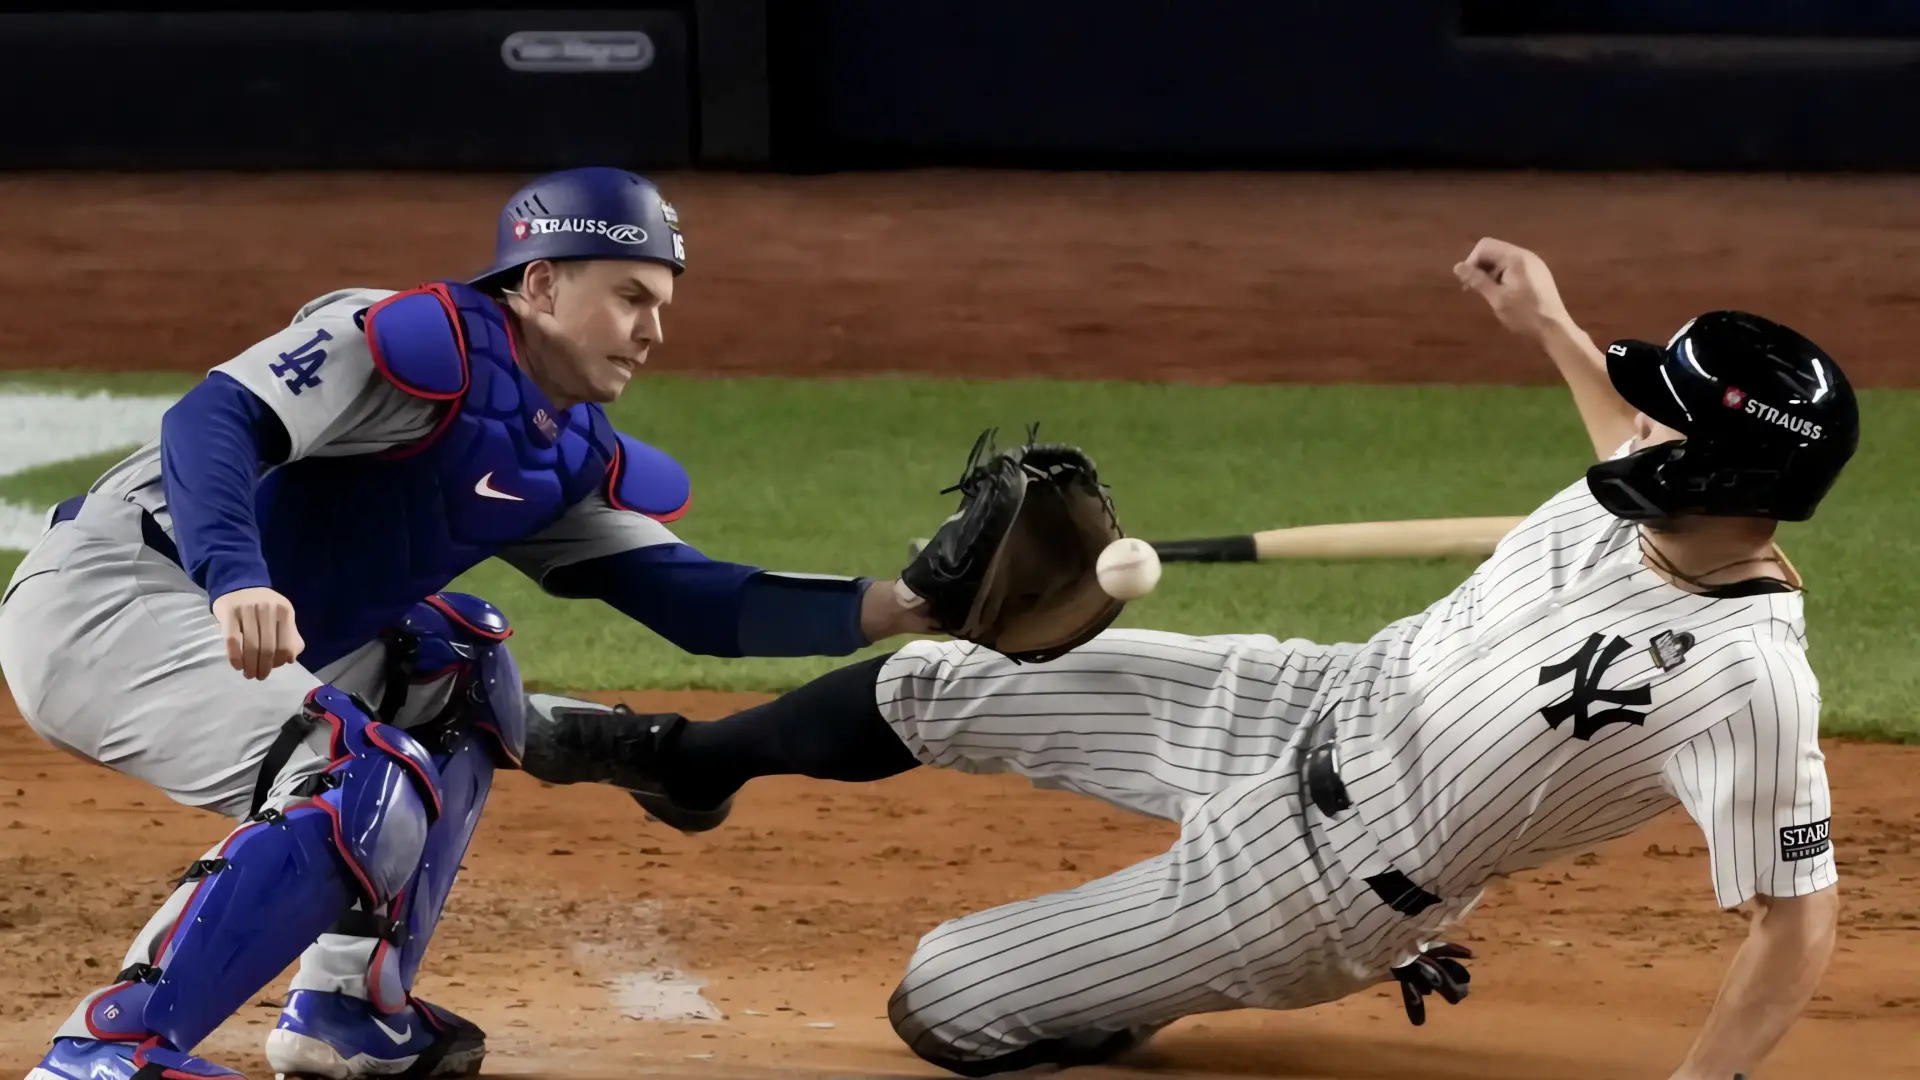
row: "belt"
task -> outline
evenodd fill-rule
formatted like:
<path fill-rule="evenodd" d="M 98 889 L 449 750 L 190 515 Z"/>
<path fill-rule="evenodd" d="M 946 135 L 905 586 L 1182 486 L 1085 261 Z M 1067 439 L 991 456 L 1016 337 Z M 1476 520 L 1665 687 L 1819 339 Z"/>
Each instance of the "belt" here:
<path fill-rule="evenodd" d="M 148 547 L 177 565 L 183 564 L 176 544 L 152 515 L 143 508 L 140 513 L 140 524 L 143 542 Z M 84 493 L 65 500 L 55 506 L 49 522 L 49 526 L 77 518 L 87 497 Z"/>
<path fill-rule="evenodd" d="M 1333 741 L 1329 739 L 1310 747 L 1307 751 L 1306 770 L 1305 774 L 1307 791 L 1316 808 L 1325 816 L 1331 818 L 1351 808 L 1352 803 L 1336 768 Z"/>
<path fill-rule="evenodd" d="M 1332 824 L 1354 806 L 1337 768 L 1334 726 L 1331 717 L 1322 717 L 1309 734 L 1309 746 L 1305 752 L 1304 783 L 1308 797 L 1318 811 Z M 1360 872 L 1385 866 L 1364 879 L 1364 883 L 1392 909 L 1406 916 L 1414 916 L 1441 902 L 1441 898 L 1420 887 L 1401 871 L 1385 865 L 1382 857 L 1376 851 L 1370 851 L 1360 858 Z M 1364 829 L 1357 820 L 1349 819 L 1338 823 L 1338 831 L 1351 834 Z M 1371 837 L 1362 840 L 1362 844 L 1371 844 Z"/>

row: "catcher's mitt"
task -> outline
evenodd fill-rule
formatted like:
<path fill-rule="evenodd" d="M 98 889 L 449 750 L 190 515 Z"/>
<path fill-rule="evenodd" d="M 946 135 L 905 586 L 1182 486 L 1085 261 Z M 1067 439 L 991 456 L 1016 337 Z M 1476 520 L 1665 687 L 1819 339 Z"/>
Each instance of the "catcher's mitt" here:
<path fill-rule="evenodd" d="M 974 443 L 961 482 L 941 493 L 961 492 L 961 505 L 902 572 L 901 583 L 924 601 L 938 631 L 996 650 L 1018 662 L 1049 662 L 1086 642 L 1114 622 L 1124 605 L 1101 590 L 1094 568 L 1104 547 L 1123 536 L 1108 491 L 1099 481 L 1093 461 L 1075 447 L 1035 444 L 1030 429 L 1026 446 L 996 452 L 989 429 Z"/>

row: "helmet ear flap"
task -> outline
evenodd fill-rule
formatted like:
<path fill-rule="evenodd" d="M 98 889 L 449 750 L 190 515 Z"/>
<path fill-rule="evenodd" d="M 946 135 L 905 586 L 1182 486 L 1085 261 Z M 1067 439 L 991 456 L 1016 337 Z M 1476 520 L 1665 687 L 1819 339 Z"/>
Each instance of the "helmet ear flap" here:
<path fill-rule="evenodd" d="M 1832 482 L 1816 486 L 1783 484 L 1783 478 L 1794 471 L 1793 455 L 1693 440 L 1656 444 L 1590 467 L 1587 474 L 1588 489 L 1604 509 L 1622 520 L 1644 522 L 1686 515 L 1755 517 L 1783 521 L 1806 521 Z"/>
<path fill-rule="evenodd" d="M 1616 517 L 1628 521 L 1652 521 L 1674 516 L 1673 494 L 1662 481 L 1661 472 L 1684 444 L 1678 443 L 1663 443 L 1592 465 L 1586 473 L 1589 491 L 1601 506 Z"/>

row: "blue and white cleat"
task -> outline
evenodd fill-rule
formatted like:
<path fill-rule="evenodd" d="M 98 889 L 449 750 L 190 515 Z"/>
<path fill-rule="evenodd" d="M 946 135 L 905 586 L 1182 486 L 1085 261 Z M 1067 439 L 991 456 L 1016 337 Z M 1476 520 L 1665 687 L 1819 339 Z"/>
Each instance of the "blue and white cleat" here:
<path fill-rule="evenodd" d="M 191 1055 L 165 1048 L 157 1039 L 143 1043 L 113 1042 L 72 1038 L 57 1038 L 39 1064 L 29 1071 L 25 1080 L 192 1080 L 246 1080 L 241 1074 Z"/>
<path fill-rule="evenodd" d="M 415 999 L 407 1009 L 392 1015 L 381 1014 L 367 1001 L 344 994 L 310 990 L 291 991 L 277 1024 L 266 1040 L 266 1060 L 282 1080 L 353 1080 L 371 1075 L 446 1078 L 476 1076 L 486 1054 L 485 1033 L 476 1025 L 447 1010 Z"/>

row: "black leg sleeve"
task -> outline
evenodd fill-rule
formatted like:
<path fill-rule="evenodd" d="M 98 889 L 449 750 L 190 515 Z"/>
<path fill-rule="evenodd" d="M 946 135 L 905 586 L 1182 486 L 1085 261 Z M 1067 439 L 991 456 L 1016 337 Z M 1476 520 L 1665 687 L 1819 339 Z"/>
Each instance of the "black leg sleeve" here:
<path fill-rule="evenodd" d="M 674 801 L 693 807 L 717 805 L 755 776 L 793 774 L 838 781 L 861 782 L 882 779 L 914 768 L 919 762 L 880 714 L 876 700 L 876 681 L 885 656 L 842 667 L 774 700 L 718 721 L 688 723 L 678 735 L 664 771 L 668 790 Z"/>

